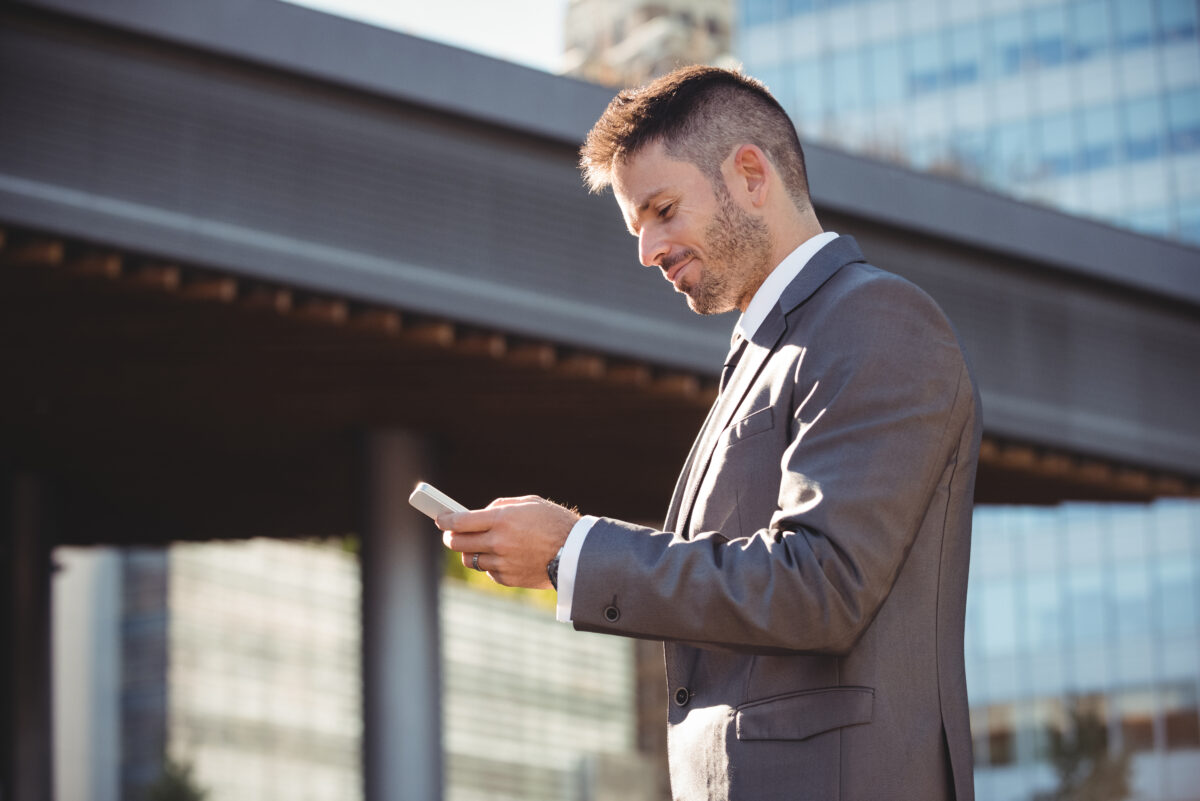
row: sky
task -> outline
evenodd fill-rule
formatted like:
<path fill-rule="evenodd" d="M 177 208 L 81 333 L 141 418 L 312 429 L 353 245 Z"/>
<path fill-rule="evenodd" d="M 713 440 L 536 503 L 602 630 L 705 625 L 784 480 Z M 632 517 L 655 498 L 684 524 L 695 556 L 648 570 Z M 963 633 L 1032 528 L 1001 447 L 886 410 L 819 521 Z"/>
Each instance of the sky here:
<path fill-rule="evenodd" d="M 471 50 L 550 72 L 557 72 L 561 60 L 566 0 L 286 0 L 297 4 Z"/>

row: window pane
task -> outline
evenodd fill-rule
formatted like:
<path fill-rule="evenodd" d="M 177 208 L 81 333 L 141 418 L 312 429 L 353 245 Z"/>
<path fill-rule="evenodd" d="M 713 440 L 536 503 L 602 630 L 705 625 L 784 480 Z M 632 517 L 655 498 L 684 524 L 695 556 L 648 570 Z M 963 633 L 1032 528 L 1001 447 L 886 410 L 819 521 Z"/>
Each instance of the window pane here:
<path fill-rule="evenodd" d="M 1077 60 L 1085 59 L 1104 53 L 1110 46 L 1111 31 L 1110 18 L 1105 0 L 1080 0 L 1071 4 L 1071 23 L 1070 34 L 1071 40 L 1070 57 Z"/>
<path fill-rule="evenodd" d="M 1066 53 L 1066 15 L 1065 8 L 1055 5 L 1032 11 L 1033 54 L 1039 66 L 1054 66 L 1063 63 Z"/>
<path fill-rule="evenodd" d="M 897 103 L 905 97 L 904 73 L 900 47 L 896 42 L 889 42 L 869 49 L 870 65 L 870 90 L 873 96 L 873 104 L 884 105 Z"/>
<path fill-rule="evenodd" d="M 1131 160 L 1142 160 L 1156 157 L 1163 152 L 1164 124 L 1160 100 L 1154 96 L 1126 102 L 1123 108 L 1123 118 L 1126 135 L 1126 156 Z"/>
<path fill-rule="evenodd" d="M 940 31 L 914 37 L 909 43 L 909 61 L 911 65 L 909 81 L 910 90 L 914 95 L 936 90 L 941 86 L 944 63 L 943 43 Z"/>
<path fill-rule="evenodd" d="M 1184 41 L 1195 38 L 1197 34 L 1197 6 L 1194 0 L 1159 0 L 1161 38 L 1165 41 Z"/>
<path fill-rule="evenodd" d="M 864 81 L 862 66 L 862 56 L 859 50 L 838 52 L 832 59 L 833 77 L 833 91 L 832 96 L 835 110 L 840 111 L 856 110 L 863 105 Z"/>
<path fill-rule="evenodd" d="M 1171 149 L 1176 152 L 1189 152 L 1200 148 L 1200 88 L 1171 93 L 1167 98 L 1168 133 Z"/>
<path fill-rule="evenodd" d="M 1102 168 L 1114 164 L 1117 158 L 1118 134 L 1118 124 L 1116 110 L 1113 106 L 1108 105 L 1085 110 L 1081 115 L 1080 121 L 1081 145 L 1078 158 L 1079 168 L 1085 170 Z"/>
<path fill-rule="evenodd" d="M 1116 41 L 1122 48 L 1131 49 L 1149 45 L 1153 38 L 1154 25 L 1152 4 L 1144 0 L 1116 0 L 1114 7 L 1116 26 Z"/>
<path fill-rule="evenodd" d="M 1023 68 L 1025 39 L 1022 18 L 1019 14 L 1011 14 L 995 20 L 992 27 L 993 43 L 993 74 L 1001 76 L 1017 74 Z"/>
<path fill-rule="evenodd" d="M 978 22 L 961 26 L 951 31 L 949 40 L 950 48 L 946 78 L 949 86 L 955 86 L 973 83 L 980 79 L 982 72 L 983 48 L 983 32 Z"/>

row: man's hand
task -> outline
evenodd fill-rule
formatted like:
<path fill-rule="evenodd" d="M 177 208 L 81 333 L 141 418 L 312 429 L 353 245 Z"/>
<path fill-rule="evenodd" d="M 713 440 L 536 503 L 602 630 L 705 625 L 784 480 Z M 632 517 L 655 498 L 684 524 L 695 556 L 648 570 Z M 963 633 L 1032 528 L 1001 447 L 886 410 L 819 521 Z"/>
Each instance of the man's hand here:
<path fill-rule="evenodd" d="M 580 515 L 573 511 L 537 496 L 526 496 L 517 498 L 499 498 L 482 510 L 443 514 L 437 518 L 437 526 L 444 531 L 443 540 L 447 548 L 462 553 L 463 564 L 469 568 L 476 565 L 500 585 L 538 589 L 552 589 L 547 573 L 547 565 L 559 551 Z"/>

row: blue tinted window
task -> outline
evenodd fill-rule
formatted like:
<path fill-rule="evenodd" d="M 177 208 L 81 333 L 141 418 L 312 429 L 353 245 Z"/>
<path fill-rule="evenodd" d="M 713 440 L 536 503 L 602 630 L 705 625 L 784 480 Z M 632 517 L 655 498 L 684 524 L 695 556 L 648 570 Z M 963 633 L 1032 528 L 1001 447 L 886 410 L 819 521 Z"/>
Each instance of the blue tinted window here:
<path fill-rule="evenodd" d="M 1160 16 L 1160 36 L 1165 42 L 1192 39 L 1197 36 L 1197 6 L 1195 0 L 1160 0 L 1159 4 Z"/>
<path fill-rule="evenodd" d="M 1040 134 L 1040 170 L 1043 174 L 1062 175 L 1071 172 L 1075 159 L 1074 131 L 1071 116 L 1066 113 L 1042 119 Z"/>
<path fill-rule="evenodd" d="M 1134 161 L 1154 158 L 1160 155 L 1164 148 L 1164 122 L 1159 98 L 1148 97 L 1125 103 L 1123 109 L 1123 120 L 1125 131 L 1125 152 L 1127 158 Z"/>
<path fill-rule="evenodd" d="M 814 9 L 814 0 L 786 0 L 788 7 L 788 15 L 790 16 L 812 12 Z"/>
<path fill-rule="evenodd" d="M 1048 6 L 1031 12 L 1031 26 L 1033 34 L 1032 47 L 1032 54 L 1037 63 L 1043 66 L 1054 66 L 1064 62 L 1066 55 L 1066 15 L 1065 8 L 1058 6 Z"/>
<path fill-rule="evenodd" d="M 888 42 L 868 50 L 870 67 L 869 78 L 869 90 L 871 102 L 877 105 L 885 105 L 898 102 L 906 96 L 905 89 L 904 71 L 900 46 L 895 42 Z"/>
<path fill-rule="evenodd" d="M 1122 47 L 1128 49 L 1148 46 L 1154 38 L 1154 24 L 1152 4 L 1146 0 L 1115 0 L 1114 9 L 1116 26 L 1116 41 Z"/>
<path fill-rule="evenodd" d="M 1177 559 L 1163 558 L 1157 566 L 1158 572 L 1159 623 L 1163 631 L 1168 633 L 1194 630 L 1197 624 L 1195 565 L 1189 561 Z"/>
<path fill-rule="evenodd" d="M 824 110 L 825 84 L 822 79 L 819 59 L 806 59 L 795 62 L 791 65 L 794 82 L 793 118 L 798 127 L 811 134 L 817 130 Z"/>
<path fill-rule="evenodd" d="M 983 34 L 979 23 L 957 27 L 949 33 L 949 54 L 946 73 L 946 80 L 950 87 L 977 82 L 982 74 L 983 50 Z"/>
<path fill-rule="evenodd" d="M 836 111 L 846 111 L 855 110 L 863 106 L 865 84 L 863 73 L 863 56 L 859 50 L 837 52 L 831 59 L 832 75 L 832 96 L 833 106 Z"/>
<path fill-rule="evenodd" d="M 1068 57 L 1074 60 L 1081 60 L 1102 54 L 1110 48 L 1111 34 L 1111 25 L 1106 0 L 1077 0 L 1071 4 L 1071 25 L 1069 31 L 1070 44 L 1068 50 Z"/>
<path fill-rule="evenodd" d="M 1104 583 L 1098 570 L 1089 569 L 1075 571 L 1068 579 L 1068 593 L 1071 601 L 1070 610 L 1071 627 L 1074 642 L 1081 644 L 1095 643 L 1103 639 L 1105 632 L 1105 616 L 1106 600 L 1104 590 Z"/>
<path fill-rule="evenodd" d="M 938 89 L 941 84 L 941 78 L 944 67 L 943 43 L 940 32 L 933 32 L 913 37 L 909 42 L 909 61 L 910 65 L 909 84 L 911 94 L 923 94 Z"/>
<path fill-rule="evenodd" d="M 1116 163 L 1118 150 L 1118 123 L 1116 109 L 1112 106 L 1106 105 L 1085 110 L 1080 115 L 1080 132 L 1081 144 L 1078 157 L 1078 165 L 1081 170 L 1099 169 Z"/>
<path fill-rule="evenodd" d="M 1168 132 L 1171 149 L 1176 152 L 1188 152 L 1200 149 L 1200 88 L 1171 93 L 1167 98 L 1167 110 Z"/>
<path fill-rule="evenodd" d="M 986 653 L 990 656 L 1009 654 L 1016 650 L 1018 639 L 1017 595 L 1013 582 L 1006 580 L 992 580 L 981 586 L 979 594 L 981 619 Z"/>
<path fill-rule="evenodd" d="M 1030 126 L 1025 120 L 997 127 L 993 138 L 995 159 L 993 166 L 995 170 L 994 177 L 1002 185 L 1008 185 L 1028 176 L 1028 156 L 1033 150 Z"/>
<path fill-rule="evenodd" d="M 1200 200 L 1181 204 L 1179 210 L 1178 236 L 1181 240 L 1200 245 Z"/>
<path fill-rule="evenodd" d="M 755 25 L 773 22 L 780 18 L 780 4 L 775 0 L 743 0 L 738 4 L 741 19 L 745 25 Z"/>
<path fill-rule="evenodd" d="M 1026 584 L 1026 623 L 1028 630 L 1027 645 L 1036 652 L 1049 647 L 1061 647 L 1063 639 L 1063 604 L 1059 589 L 1059 582 L 1055 574 L 1042 574 L 1030 578 Z"/>
<path fill-rule="evenodd" d="M 995 19 L 992 26 L 992 73 L 999 76 L 1012 75 L 1020 72 L 1024 65 L 1024 55 L 1025 43 L 1024 28 L 1021 15 L 1011 14 Z"/>

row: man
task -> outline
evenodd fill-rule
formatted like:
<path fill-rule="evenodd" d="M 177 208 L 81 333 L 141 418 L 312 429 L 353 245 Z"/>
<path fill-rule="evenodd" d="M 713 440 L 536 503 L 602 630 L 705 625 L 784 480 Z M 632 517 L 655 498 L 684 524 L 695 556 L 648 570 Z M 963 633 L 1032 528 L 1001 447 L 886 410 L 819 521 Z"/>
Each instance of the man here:
<path fill-rule="evenodd" d="M 935 303 L 910 283 L 867 264 L 854 240 L 822 231 L 810 202 L 801 147 L 786 114 L 759 83 L 727 71 L 693 66 L 616 97 L 588 136 L 581 161 L 593 191 L 610 184 L 645 265 L 658 267 L 699 314 L 741 310 L 720 392 L 679 478 L 663 531 L 579 515 L 539 498 L 499 499 L 487 509 L 440 517 L 447 546 L 503 584 L 559 589 L 559 615 L 578 629 L 664 640 L 669 691 L 669 754 L 673 793 L 677 799 L 868 799 L 972 799 L 970 736 L 962 649 L 972 498 L 980 433 L 977 392 L 955 333 Z"/>

